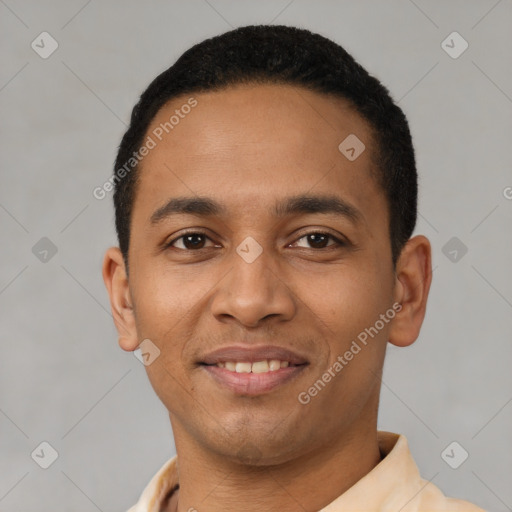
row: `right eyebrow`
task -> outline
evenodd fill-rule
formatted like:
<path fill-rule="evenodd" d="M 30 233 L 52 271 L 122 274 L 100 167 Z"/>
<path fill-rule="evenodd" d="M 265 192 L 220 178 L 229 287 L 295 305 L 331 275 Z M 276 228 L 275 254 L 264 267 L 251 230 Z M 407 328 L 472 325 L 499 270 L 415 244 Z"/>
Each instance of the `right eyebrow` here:
<path fill-rule="evenodd" d="M 202 197 L 179 197 L 170 199 L 166 204 L 154 211 L 150 218 L 151 225 L 155 225 L 172 216 L 178 214 L 190 214 L 202 216 L 217 216 L 225 212 L 225 208 L 221 206 L 218 202 L 210 198 Z"/>

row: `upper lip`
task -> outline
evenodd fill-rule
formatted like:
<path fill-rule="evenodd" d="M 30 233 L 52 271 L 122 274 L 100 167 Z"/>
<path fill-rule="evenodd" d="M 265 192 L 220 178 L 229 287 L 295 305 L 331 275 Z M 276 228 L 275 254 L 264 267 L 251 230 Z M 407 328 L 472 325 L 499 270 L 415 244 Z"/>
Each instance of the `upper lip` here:
<path fill-rule="evenodd" d="M 287 361 L 292 365 L 300 365 L 308 362 L 305 358 L 290 350 L 282 347 L 266 345 L 264 346 L 233 346 L 223 347 L 209 353 L 201 358 L 200 363 L 210 365 L 214 365 L 220 362 L 234 361 L 243 362 L 250 362 L 252 363 L 264 360 L 274 360 Z"/>

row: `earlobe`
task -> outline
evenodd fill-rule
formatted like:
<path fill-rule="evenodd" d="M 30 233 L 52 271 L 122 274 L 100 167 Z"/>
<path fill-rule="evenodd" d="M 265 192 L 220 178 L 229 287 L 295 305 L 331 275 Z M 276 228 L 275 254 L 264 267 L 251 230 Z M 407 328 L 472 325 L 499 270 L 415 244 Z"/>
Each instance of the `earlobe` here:
<path fill-rule="evenodd" d="M 401 308 L 393 320 L 389 334 L 389 342 L 397 346 L 409 346 L 418 338 L 420 330 L 426 311 L 426 306 L 432 278 L 431 259 L 431 247 L 427 238 L 419 235 L 410 239 L 405 245 L 397 262 L 395 284 L 395 302 L 401 304 Z"/>
<path fill-rule="evenodd" d="M 139 345 L 135 322 L 134 313 L 130 296 L 130 290 L 123 257 L 119 248 L 115 247 L 111 247 L 107 251 L 104 258 L 102 269 L 103 279 L 109 295 L 112 313 L 115 325 L 118 332 L 119 344 L 123 350 L 130 351 L 136 350 Z"/>

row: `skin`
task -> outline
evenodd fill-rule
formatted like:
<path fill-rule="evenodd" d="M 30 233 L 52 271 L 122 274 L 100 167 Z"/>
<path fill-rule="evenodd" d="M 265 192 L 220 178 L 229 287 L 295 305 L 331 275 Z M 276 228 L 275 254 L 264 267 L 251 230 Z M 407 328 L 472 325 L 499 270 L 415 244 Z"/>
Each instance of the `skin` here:
<path fill-rule="evenodd" d="M 419 234 L 408 241 L 393 269 L 385 195 L 374 179 L 373 142 L 369 126 L 344 100 L 285 85 L 242 85 L 215 92 L 195 94 L 198 104 L 141 162 L 141 179 L 134 204 L 129 253 L 129 279 L 118 247 L 107 250 L 102 269 L 122 349 L 132 352 L 147 337 L 160 349 L 160 356 L 146 369 L 153 388 L 169 411 L 179 462 L 180 493 L 167 503 L 167 510 L 188 511 L 192 506 L 201 512 L 245 510 L 316 511 L 327 505 L 371 470 L 381 460 L 377 440 L 377 414 L 381 375 L 387 342 L 406 347 L 416 340 L 423 320 L 431 281 L 431 250 L 428 240 Z M 295 378 L 260 396 L 243 396 L 221 386 L 197 363 L 207 352 L 233 344 L 248 346 L 270 344 L 285 347 L 301 354 L 309 362 Z M 296 399 L 343 355 L 360 332 L 371 326 L 395 303 L 403 305 L 399 313 L 305 406 Z M 360 222 L 332 213 L 295 213 L 281 218 L 273 214 L 274 203 L 299 194 L 334 195 L 358 209 Z M 150 215 L 173 197 L 210 197 L 226 208 L 222 215 L 176 214 L 151 226 Z M 338 149 L 339 143 L 352 133 L 365 143 L 367 149 L 352 163 Z M 264 250 L 254 262 L 248 264 L 235 250 L 250 235 Z M 148 135 L 186 102 L 189 96 L 172 100 L 160 110 L 148 130 Z M 164 244 L 178 238 L 188 227 L 206 232 L 207 238 L 195 237 L 202 249 L 184 245 L 183 237 L 165 249 Z M 327 233 L 345 243 L 322 237 L 324 244 L 310 244 L 307 233 Z"/>

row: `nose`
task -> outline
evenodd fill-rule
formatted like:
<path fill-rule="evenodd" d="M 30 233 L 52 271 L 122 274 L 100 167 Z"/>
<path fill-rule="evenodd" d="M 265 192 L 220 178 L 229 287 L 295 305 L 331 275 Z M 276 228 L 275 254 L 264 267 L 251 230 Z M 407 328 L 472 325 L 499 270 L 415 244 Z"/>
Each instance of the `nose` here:
<path fill-rule="evenodd" d="M 292 290 L 282 277 L 278 275 L 279 269 L 270 252 L 265 250 L 252 262 L 247 261 L 234 251 L 232 256 L 231 269 L 219 284 L 211 302 L 212 314 L 221 322 L 234 321 L 248 328 L 256 327 L 272 318 L 276 321 L 285 321 L 293 318 L 296 311 L 296 302 Z"/>

